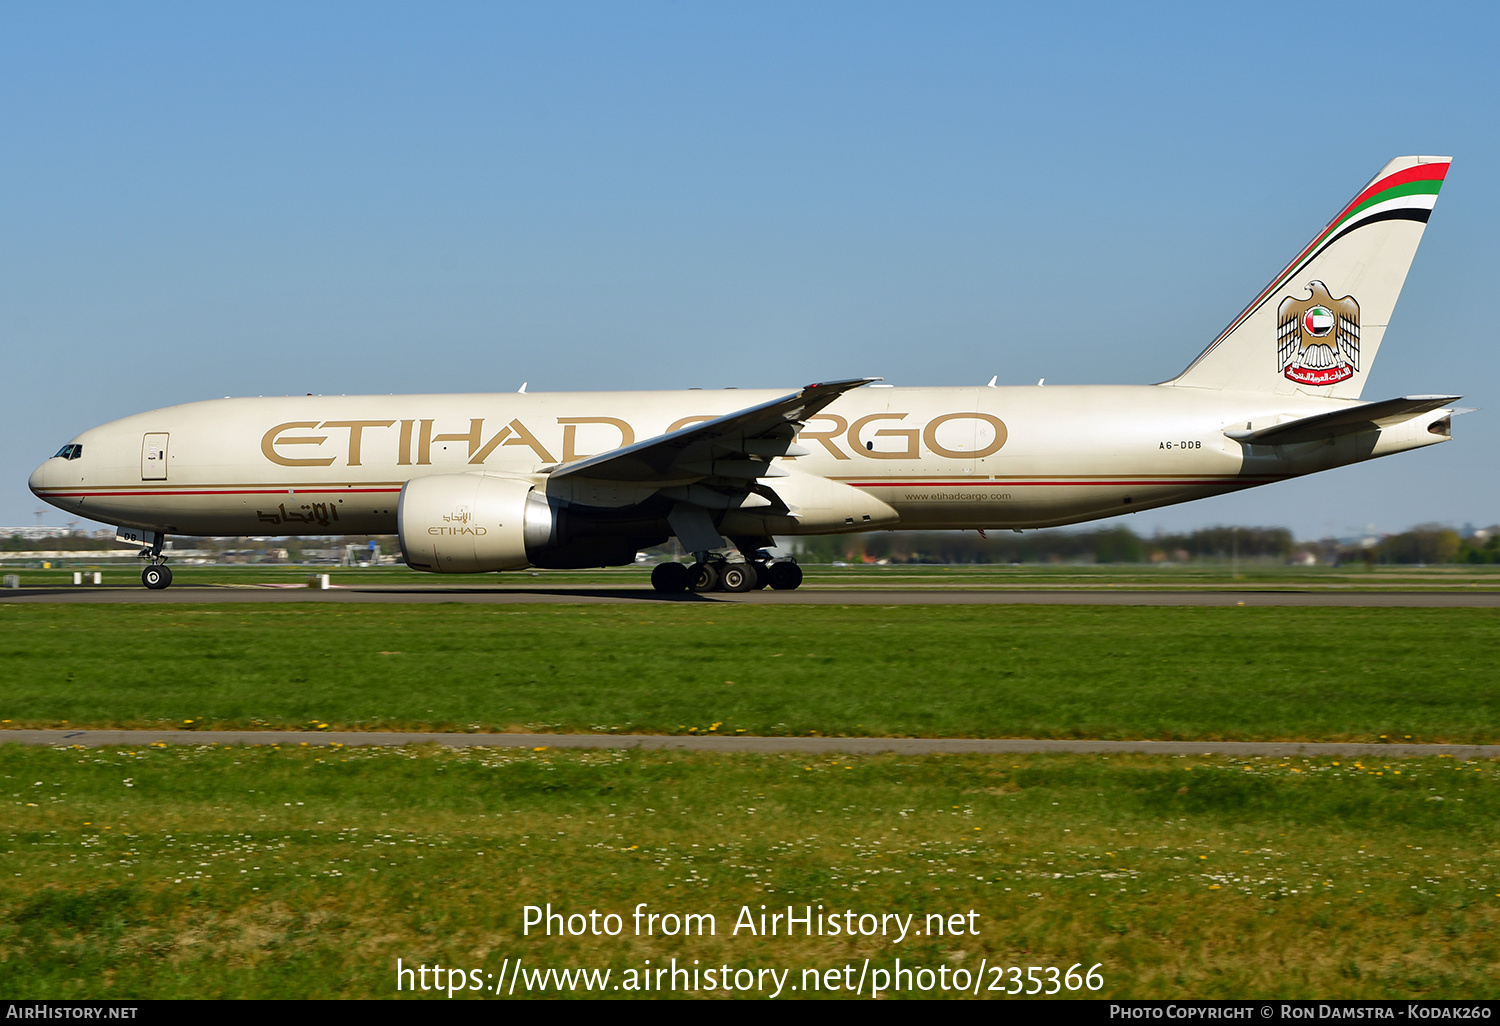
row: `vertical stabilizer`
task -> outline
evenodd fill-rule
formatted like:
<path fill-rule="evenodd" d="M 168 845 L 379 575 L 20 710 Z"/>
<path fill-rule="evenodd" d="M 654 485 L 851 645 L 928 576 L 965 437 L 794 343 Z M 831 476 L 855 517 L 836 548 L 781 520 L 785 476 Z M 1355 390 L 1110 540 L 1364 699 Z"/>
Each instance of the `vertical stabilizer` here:
<path fill-rule="evenodd" d="M 1337 398 L 1359 398 L 1450 163 L 1450 157 L 1406 156 L 1390 161 L 1245 309 L 1189 367 L 1168 385 L 1283 394 L 1298 393 Z"/>

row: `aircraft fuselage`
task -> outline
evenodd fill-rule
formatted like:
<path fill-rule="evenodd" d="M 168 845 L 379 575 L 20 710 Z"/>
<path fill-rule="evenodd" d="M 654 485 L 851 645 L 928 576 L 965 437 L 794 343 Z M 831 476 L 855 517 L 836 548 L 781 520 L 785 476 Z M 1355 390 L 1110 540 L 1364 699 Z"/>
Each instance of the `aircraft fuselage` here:
<path fill-rule="evenodd" d="M 773 399 L 778 390 L 349 396 L 220 399 L 169 407 L 113 421 L 75 437 L 81 455 L 47 460 L 30 478 L 34 493 L 66 511 L 103 522 L 181 535 L 225 536 L 394 533 L 402 485 L 421 476 L 475 472 L 527 478 L 573 506 L 606 509 L 640 503 L 640 489 L 585 495 L 546 478 L 552 468 Z M 1351 400 L 1152 385 L 925 388 L 865 387 L 845 394 L 804 423 L 796 442 L 807 454 L 774 459 L 785 471 L 849 484 L 893 508 L 898 522 L 840 524 L 781 522 L 777 534 L 820 533 L 888 528 L 917 529 L 1034 528 L 1074 523 L 1206 497 L 1444 441 L 1449 411 L 1435 411 L 1386 427 L 1298 445 L 1254 446 L 1227 438 L 1225 431 L 1255 429 L 1359 404 Z"/>

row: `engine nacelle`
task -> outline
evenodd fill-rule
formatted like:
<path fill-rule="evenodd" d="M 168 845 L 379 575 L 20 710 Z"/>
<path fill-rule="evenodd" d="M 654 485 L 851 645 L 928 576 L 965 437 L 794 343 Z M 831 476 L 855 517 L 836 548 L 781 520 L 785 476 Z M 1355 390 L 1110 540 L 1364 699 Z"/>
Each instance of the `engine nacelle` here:
<path fill-rule="evenodd" d="M 403 487 L 398 504 L 398 530 L 401 547 L 409 566 L 417 570 L 442 573 L 472 573 L 524 568 L 532 564 L 527 551 L 544 550 L 557 536 L 556 516 L 544 496 L 537 494 L 531 481 L 480 474 L 445 474 L 412 479 Z"/>

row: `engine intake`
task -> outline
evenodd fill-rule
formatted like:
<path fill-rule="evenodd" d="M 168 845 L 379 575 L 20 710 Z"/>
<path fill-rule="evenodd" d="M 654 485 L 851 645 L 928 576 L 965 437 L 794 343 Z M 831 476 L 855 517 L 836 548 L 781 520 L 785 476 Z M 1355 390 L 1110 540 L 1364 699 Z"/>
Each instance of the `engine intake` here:
<path fill-rule="evenodd" d="M 397 516 L 400 545 L 410 568 L 436 573 L 475 573 L 524 568 L 533 564 L 529 552 L 542 551 L 560 542 L 559 517 L 543 495 L 537 493 L 531 481 L 481 474 L 452 474 L 421 477 L 408 481 L 400 493 Z"/>

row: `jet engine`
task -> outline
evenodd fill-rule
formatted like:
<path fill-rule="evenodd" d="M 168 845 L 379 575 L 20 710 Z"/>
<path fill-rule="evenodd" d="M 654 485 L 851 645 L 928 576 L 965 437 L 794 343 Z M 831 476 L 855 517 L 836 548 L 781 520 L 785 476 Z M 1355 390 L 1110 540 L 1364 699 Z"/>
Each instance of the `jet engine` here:
<path fill-rule="evenodd" d="M 411 479 L 400 492 L 397 515 L 400 544 L 409 566 L 420 571 L 447 573 L 472 573 L 524 568 L 532 564 L 527 551 L 541 550 L 557 540 L 559 516 L 543 496 L 537 493 L 531 481 L 480 474 L 446 474 Z"/>
<path fill-rule="evenodd" d="M 586 568 L 632 564 L 638 548 L 665 540 L 652 525 L 597 523 L 550 499 L 526 479 L 463 473 L 428 476 L 409 480 L 401 491 L 397 512 L 399 542 L 410 568 L 439 573 L 477 573 L 536 567 L 556 569 Z"/>

